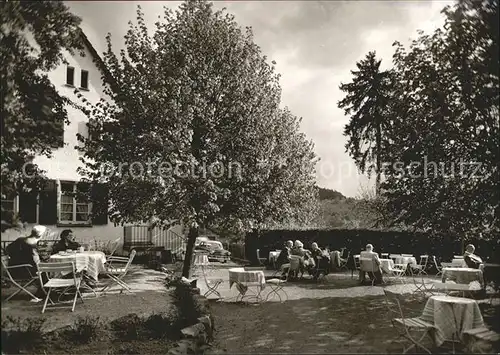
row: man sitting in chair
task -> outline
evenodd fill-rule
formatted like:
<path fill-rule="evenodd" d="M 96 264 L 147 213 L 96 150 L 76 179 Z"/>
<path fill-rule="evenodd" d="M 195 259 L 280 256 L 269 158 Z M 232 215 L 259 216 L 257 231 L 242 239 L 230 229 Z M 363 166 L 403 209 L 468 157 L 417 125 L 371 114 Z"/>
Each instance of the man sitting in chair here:
<path fill-rule="evenodd" d="M 17 280 L 21 280 L 25 279 L 28 280 L 37 275 L 37 264 L 41 261 L 37 249 L 37 245 L 47 231 L 46 227 L 38 225 L 34 226 L 29 236 L 20 237 L 6 247 L 6 253 L 9 257 L 8 264 L 10 266 L 23 265 L 31 265 L 31 268 L 25 267 L 13 268 L 9 270 L 12 277 Z M 38 298 L 44 294 L 40 284 L 39 290 L 35 294 Z"/>
<path fill-rule="evenodd" d="M 66 229 L 62 231 L 60 236 L 60 240 L 53 245 L 52 254 L 56 254 L 62 251 L 71 250 L 76 250 L 80 247 L 79 243 L 75 242 L 75 238 L 71 229 Z"/>
<path fill-rule="evenodd" d="M 285 277 L 288 271 L 291 253 L 293 246 L 293 241 L 290 240 L 285 243 L 285 247 L 281 251 L 276 261 L 276 264 L 279 269 L 282 269 L 283 275 L 281 276 Z"/>
<path fill-rule="evenodd" d="M 466 250 L 464 254 L 464 260 L 467 265 L 467 267 L 475 269 L 482 269 L 483 267 L 483 263 L 482 259 L 478 256 L 474 254 L 475 250 L 475 249 L 474 245 L 470 244 L 466 246 Z"/>
<path fill-rule="evenodd" d="M 368 273 L 369 277 L 373 282 L 374 279 L 374 284 L 380 284 L 382 281 L 381 263 L 377 253 L 373 252 L 373 245 L 367 243 L 366 247 L 366 251 L 362 251 L 360 254 L 360 265 L 361 263 L 360 272 L 360 279 L 361 283 L 365 283 L 365 274 Z M 365 265 L 367 265 L 368 269 L 365 268 Z"/>

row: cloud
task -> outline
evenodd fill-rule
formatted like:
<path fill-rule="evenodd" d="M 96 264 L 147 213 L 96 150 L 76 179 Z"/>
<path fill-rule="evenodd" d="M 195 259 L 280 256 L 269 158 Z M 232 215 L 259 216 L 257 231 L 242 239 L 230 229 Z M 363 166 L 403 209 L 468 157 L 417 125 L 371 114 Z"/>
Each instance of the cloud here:
<path fill-rule="evenodd" d="M 383 69 L 390 66 L 393 52 L 392 43 L 397 40 L 407 44 L 410 38 L 415 38 L 417 29 L 431 31 L 442 23 L 441 9 L 452 1 L 239 1 L 235 2 L 214 2 L 214 9 L 227 8 L 241 26 L 252 26 L 255 40 L 269 60 L 277 60 L 277 71 L 282 74 L 281 84 L 283 89 L 282 104 L 289 107 L 294 114 L 303 117 L 301 129 L 314 141 L 316 152 L 322 160 L 320 164 L 336 166 L 351 166 L 351 172 L 334 177 L 322 173 L 318 164 L 318 183 L 322 186 L 336 189 L 349 196 L 357 196 L 360 184 L 368 184 L 368 179 L 357 174 L 351 159 L 345 152 L 346 139 L 343 135 L 343 127 L 349 120 L 335 104 L 344 97 L 338 88 L 340 83 L 351 81 L 350 70 L 355 68 L 355 62 L 363 58 L 368 51 L 375 50 L 382 61 Z M 72 2 L 67 3 L 75 13 L 83 18 L 82 26 L 99 52 L 105 49 L 104 37 L 107 32 L 112 32 L 114 45 L 120 48 L 123 44 L 123 36 L 127 30 L 129 20 L 135 20 L 136 5 L 141 4 L 147 24 L 153 25 L 163 13 L 163 6 L 174 8 L 179 7 L 180 2 L 138 2 Z"/>

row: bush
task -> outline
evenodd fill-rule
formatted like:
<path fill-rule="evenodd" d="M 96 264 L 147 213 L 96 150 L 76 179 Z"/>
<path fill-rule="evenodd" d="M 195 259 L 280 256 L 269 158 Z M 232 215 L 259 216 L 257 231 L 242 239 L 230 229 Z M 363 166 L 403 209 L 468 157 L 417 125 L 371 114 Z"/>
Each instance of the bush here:
<path fill-rule="evenodd" d="M 197 299 L 192 286 L 178 283 L 173 293 L 173 304 L 176 306 L 177 316 L 175 320 L 175 328 L 181 330 L 186 327 L 196 324 L 198 322 L 198 318 L 204 314 L 204 308 Z"/>
<path fill-rule="evenodd" d="M 176 337 L 177 333 L 173 328 L 175 321 L 175 314 L 169 314 L 154 314 L 148 317 L 144 322 L 144 327 L 151 337 L 155 339 L 170 338 Z"/>
<path fill-rule="evenodd" d="M 98 337 L 99 332 L 105 323 L 101 322 L 100 317 L 85 316 L 87 317 L 78 317 L 72 327 L 70 331 L 70 339 L 75 342 L 80 343 L 88 343 L 94 340 Z"/>
<path fill-rule="evenodd" d="M 7 316 L 5 320 L 2 321 L 2 352 L 9 354 L 16 354 L 21 353 L 22 350 L 31 350 L 38 347 L 44 343 L 44 336 L 42 329 L 46 319 L 38 318 L 28 318 L 24 319 Z"/>
<path fill-rule="evenodd" d="M 143 324 L 143 320 L 136 314 L 129 314 L 128 316 L 122 317 L 111 322 L 111 326 L 113 330 L 117 331 L 120 337 L 127 340 L 135 340 L 139 338 L 140 330 Z"/>

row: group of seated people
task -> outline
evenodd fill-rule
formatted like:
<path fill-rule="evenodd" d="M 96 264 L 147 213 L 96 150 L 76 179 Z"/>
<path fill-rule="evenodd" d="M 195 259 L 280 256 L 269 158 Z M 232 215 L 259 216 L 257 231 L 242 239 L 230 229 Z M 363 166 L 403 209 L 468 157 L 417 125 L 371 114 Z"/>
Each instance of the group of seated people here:
<path fill-rule="evenodd" d="M 303 243 L 298 240 L 294 241 L 288 240 L 281 251 L 276 261 L 277 266 L 282 270 L 282 276 L 284 277 L 288 276 L 291 260 L 294 256 L 298 256 L 299 264 L 298 270 L 293 270 L 296 276 L 304 274 L 307 271 L 315 280 L 319 277 L 321 273 L 328 274 L 332 268 L 340 267 L 341 257 L 340 258 L 341 253 L 337 251 L 330 252 L 329 248 L 321 249 L 316 242 L 311 244 L 311 250 L 305 249 Z"/>
<path fill-rule="evenodd" d="M 37 266 L 41 261 L 38 248 L 39 243 L 46 234 L 48 229 L 44 226 L 38 225 L 33 227 L 31 233 L 27 236 L 19 237 L 5 248 L 5 252 L 8 257 L 8 266 L 27 265 L 31 267 L 10 268 L 9 271 L 12 277 L 19 280 L 25 279 L 29 279 L 37 275 Z M 79 243 L 75 242 L 75 238 L 71 230 L 67 229 L 61 232 L 60 239 L 53 245 L 51 254 L 56 254 L 61 251 L 72 250 L 76 250 L 80 247 Z M 42 295 L 41 285 L 39 285 L 39 289 L 35 295 Z"/>

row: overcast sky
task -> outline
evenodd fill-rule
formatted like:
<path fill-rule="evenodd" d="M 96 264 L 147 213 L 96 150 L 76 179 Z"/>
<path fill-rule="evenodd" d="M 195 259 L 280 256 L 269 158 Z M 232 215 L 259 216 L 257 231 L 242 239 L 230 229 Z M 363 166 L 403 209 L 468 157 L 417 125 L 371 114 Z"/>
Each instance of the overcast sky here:
<path fill-rule="evenodd" d="M 270 59 L 277 62 L 277 71 L 282 74 L 283 104 L 289 107 L 294 114 L 303 117 L 302 129 L 315 144 L 316 153 L 321 159 L 317 166 L 317 178 L 319 186 L 335 189 L 347 196 L 356 197 L 371 184 L 367 178 L 359 175 L 345 149 L 346 138 L 342 134 L 344 125 L 349 121 L 335 105 L 343 97 L 338 88 L 341 82 L 349 82 L 350 70 L 355 68 L 355 62 L 363 58 L 368 51 L 375 50 L 382 61 L 383 68 L 390 66 L 393 51 L 392 44 L 396 40 L 406 43 L 417 36 L 416 30 L 431 31 L 444 23 L 440 10 L 451 1 L 401 1 L 218 1 L 214 3 L 216 8 L 226 7 L 235 17 L 240 25 L 253 27 L 256 42 Z M 144 1 L 116 1 L 108 2 L 90 1 L 82 2 L 72 1 L 67 3 L 73 12 L 83 18 L 82 28 L 100 54 L 105 50 L 105 35 L 110 31 L 114 39 L 113 43 L 118 47 L 123 46 L 123 36 L 128 28 L 128 21 L 136 18 L 136 6 L 140 3 L 148 23 L 154 25 L 164 6 L 176 8 L 180 2 Z"/>

